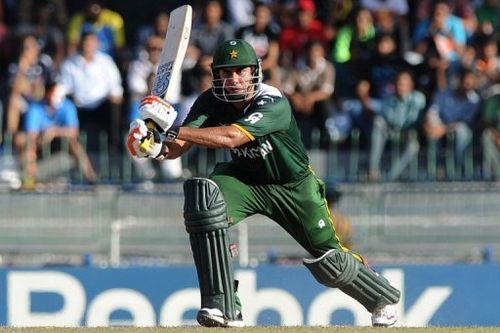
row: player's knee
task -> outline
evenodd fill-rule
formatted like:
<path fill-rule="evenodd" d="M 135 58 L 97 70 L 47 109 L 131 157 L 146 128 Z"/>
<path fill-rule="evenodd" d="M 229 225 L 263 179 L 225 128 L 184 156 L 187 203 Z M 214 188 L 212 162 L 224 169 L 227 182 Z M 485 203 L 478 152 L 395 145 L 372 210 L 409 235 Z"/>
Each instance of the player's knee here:
<path fill-rule="evenodd" d="M 214 181 L 204 178 L 192 178 L 184 182 L 184 193 L 185 197 L 184 208 L 184 215 L 186 231 L 189 233 L 204 233 L 219 229 L 223 229 L 228 227 L 226 212 L 226 204 L 222 193 L 217 185 Z"/>
<path fill-rule="evenodd" d="M 332 249 L 319 258 L 309 259 L 304 259 L 304 264 L 311 272 L 318 282 L 326 286 L 331 287 L 340 288 L 351 283 L 356 276 L 359 265 L 356 259 L 349 253 L 341 249 Z"/>

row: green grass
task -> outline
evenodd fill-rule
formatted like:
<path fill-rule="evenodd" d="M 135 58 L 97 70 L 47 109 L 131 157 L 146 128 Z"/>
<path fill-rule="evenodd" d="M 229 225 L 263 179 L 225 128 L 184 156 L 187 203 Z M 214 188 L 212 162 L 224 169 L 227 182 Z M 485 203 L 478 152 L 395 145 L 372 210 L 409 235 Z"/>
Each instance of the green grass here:
<path fill-rule="evenodd" d="M 415 328 L 398 327 L 388 328 L 356 327 L 342 327 L 338 326 L 322 327 L 271 327 L 273 326 L 264 327 L 230 328 L 209 328 L 185 326 L 186 327 L 180 327 L 142 328 L 123 327 L 103 328 L 54 328 L 50 327 L 36 328 L 14 328 L 8 327 L 0 328 L 0 333 L 100 333 L 196 333 L 204 332 L 209 333 L 230 332 L 253 333 L 356 333 L 383 333 L 466 333 L 500 333 L 500 327 L 437 327 Z"/>

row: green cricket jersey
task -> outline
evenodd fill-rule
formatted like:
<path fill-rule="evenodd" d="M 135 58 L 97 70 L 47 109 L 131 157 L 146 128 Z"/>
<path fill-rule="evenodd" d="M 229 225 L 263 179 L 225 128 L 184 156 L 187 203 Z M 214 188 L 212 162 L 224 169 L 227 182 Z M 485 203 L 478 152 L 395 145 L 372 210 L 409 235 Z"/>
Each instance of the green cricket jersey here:
<path fill-rule="evenodd" d="M 261 88 L 249 106 L 243 112 L 236 109 L 231 103 L 222 101 L 213 96 L 211 90 L 205 91 L 196 101 L 193 105 L 190 112 L 184 122 L 183 126 L 194 127 L 211 127 L 225 125 L 236 126 L 241 130 L 251 139 L 249 143 L 231 150 L 232 163 L 248 177 L 253 182 L 263 184 L 280 184 L 304 178 L 309 166 L 309 161 L 304 147 L 301 140 L 299 131 L 288 101 L 278 89 L 262 83 Z"/>

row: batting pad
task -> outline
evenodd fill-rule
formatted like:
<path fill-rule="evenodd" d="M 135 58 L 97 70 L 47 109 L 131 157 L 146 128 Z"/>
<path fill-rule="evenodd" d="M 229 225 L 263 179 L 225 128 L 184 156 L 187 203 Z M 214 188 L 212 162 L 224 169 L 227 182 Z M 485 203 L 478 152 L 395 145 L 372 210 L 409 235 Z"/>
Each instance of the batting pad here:
<path fill-rule="evenodd" d="M 234 281 L 229 251 L 228 223 L 226 217 L 226 205 L 222 194 L 216 183 L 208 179 L 200 178 L 191 178 L 184 183 L 184 193 L 185 197 L 184 212 L 185 226 L 190 238 L 190 242 L 197 271 L 201 295 L 201 308 L 215 308 L 220 309 L 230 321 L 236 319 Z"/>
<path fill-rule="evenodd" d="M 350 253 L 342 250 L 332 249 L 319 258 L 315 259 L 304 259 L 304 264 L 311 272 L 318 282 L 326 286 L 331 287 L 338 288 L 361 303 L 370 313 L 378 306 L 398 303 L 400 296 L 400 291 L 390 285 L 386 279 L 361 263 Z"/>

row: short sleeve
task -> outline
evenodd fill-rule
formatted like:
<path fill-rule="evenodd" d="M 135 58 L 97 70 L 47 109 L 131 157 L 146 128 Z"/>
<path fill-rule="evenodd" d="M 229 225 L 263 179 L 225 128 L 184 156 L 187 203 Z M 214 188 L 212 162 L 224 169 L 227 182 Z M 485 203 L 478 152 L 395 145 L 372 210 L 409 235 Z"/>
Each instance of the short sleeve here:
<path fill-rule="evenodd" d="M 288 130 L 292 116 L 290 106 L 288 102 L 285 98 L 281 98 L 269 96 L 263 96 L 256 99 L 253 104 L 245 114 L 245 116 L 241 118 L 232 125 L 234 125 L 243 129 L 254 137 L 263 136 L 275 132 Z"/>

